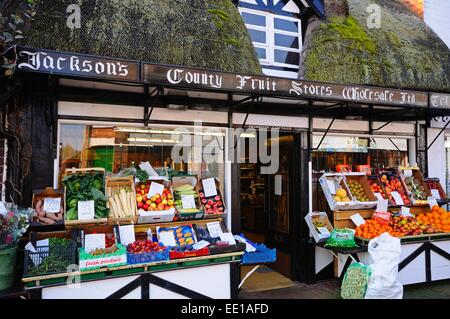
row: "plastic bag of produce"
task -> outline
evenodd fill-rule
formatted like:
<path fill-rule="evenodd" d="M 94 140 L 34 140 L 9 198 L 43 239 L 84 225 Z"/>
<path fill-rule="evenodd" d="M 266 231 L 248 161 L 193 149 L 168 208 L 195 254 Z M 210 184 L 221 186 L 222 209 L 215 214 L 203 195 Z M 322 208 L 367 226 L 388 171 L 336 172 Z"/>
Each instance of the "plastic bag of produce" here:
<path fill-rule="evenodd" d="M 369 261 L 369 265 L 372 271 L 372 274 L 369 280 L 367 289 L 365 299 L 402 299 L 403 295 L 403 287 L 398 278 L 398 266 L 400 261 L 401 249 L 400 239 L 393 237 L 387 233 L 383 233 L 383 234 L 371 240 L 368 245 Z"/>
<path fill-rule="evenodd" d="M 345 273 L 343 281 L 341 287 L 341 297 L 344 299 L 364 299 L 365 294 L 367 289 L 367 285 L 371 274 L 370 267 L 359 262 L 355 262 L 350 265 Z"/>
<path fill-rule="evenodd" d="M 357 247 L 357 245 L 354 239 L 354 234 L 351 230 L 347 229 L 334 229 L 332 232 L 325 245 L 325 247 L 330 248 L 353 248 Z"/>

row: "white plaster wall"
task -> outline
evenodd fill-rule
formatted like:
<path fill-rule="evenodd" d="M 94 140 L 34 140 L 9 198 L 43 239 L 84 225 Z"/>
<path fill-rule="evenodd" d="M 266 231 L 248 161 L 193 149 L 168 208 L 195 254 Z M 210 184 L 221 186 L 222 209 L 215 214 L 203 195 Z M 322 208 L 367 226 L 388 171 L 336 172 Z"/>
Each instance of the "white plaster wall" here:
<path fill-rule="evenodd" d="M 446 158 L 445 139 L 445 135 L 443 132 L 438 138 L 431 147 L 428 152 L 428 177 L 438 177 L 445 190 L 446 188 Z M 438 128 L 429 128 L 428 131 L 428 146 L 439 133 L 442 130 Z"/>

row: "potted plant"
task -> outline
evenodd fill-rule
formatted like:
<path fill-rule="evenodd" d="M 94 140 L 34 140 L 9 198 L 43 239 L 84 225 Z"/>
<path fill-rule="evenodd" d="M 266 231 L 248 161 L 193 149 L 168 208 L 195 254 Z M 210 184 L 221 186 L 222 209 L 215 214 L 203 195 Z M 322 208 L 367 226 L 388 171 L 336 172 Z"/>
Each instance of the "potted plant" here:
<path fill-rule="evenodd" d="M 0 291 L 10 288 L 14 284 L 16 264 L 17 248 L 17 244 L 22 236 L 27 230 L 30 221 L 31 211 L 29 210 L 24 210 L 8 204 L 9 209 L 2 209 L 0 212 Z"/>

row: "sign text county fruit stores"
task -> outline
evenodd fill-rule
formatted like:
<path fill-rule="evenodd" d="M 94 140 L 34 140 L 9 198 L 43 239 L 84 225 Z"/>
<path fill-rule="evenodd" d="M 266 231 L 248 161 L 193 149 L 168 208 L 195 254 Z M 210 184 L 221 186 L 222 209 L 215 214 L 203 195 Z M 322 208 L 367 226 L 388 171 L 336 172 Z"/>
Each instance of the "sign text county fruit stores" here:
<path fill-rule="evenodd" d="M 326 83 L 253 75 L 240 74 L 153 64 L 144 62 L 85 55 L 81 54 L 29 48 L 20 48 L 18 54 L 19 60 L 17 64 L 20 71 L 28 71 L 75 77 L 97 78 L 118 81 L 122 81 L 191 89 L 199 89 L 272 96 L 279 96 L 308 99 L 319 99 L 331 101 L 342 101 L 369 104 L 423 107 L 428 107 L 428 92 L 375 87 Z M 433 98 L 434 104 L 448 104 L 441 98 Z"/>
<path fill-rule="evenodd" d="M 189 88 L 204 88 L 213 90 L 284 96 L 343 101 L 350 101 L 362 103 L 386 105 L 404 105 L 420 107 L 428 107 L 428 94 L 423 92 L 381 88 L 365 86 L 343 85 L 300 80 L 292 80 L 288 79 L 254 75 L 245 75 L 176 67 L 151 64 L 144 64 L 143 81 L 146 83 Z"/>

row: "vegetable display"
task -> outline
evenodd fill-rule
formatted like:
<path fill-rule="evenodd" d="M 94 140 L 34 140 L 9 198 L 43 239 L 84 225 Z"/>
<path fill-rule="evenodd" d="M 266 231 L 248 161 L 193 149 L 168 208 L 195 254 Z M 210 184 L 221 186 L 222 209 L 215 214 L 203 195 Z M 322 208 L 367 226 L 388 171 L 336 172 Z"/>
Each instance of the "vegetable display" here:
<path fill-rule="evenodd" d="M 94 200 L 95 214 L 95 218 L 99 219 L 102 218 L 107 218 L 109 214 L 109 210 L 106 205 L 107 199 L 103 192 L 104 178 L 104 174 L 98 172 L 91 174 L 71 174 L 65 176 L 62 182 L 66 189 L 66 220 L 78 220 L 78 201 L 85 201 Z"/>
<path fill-rule="evenodd" d="M 136 196 L 132 188 L 128 186 L 115 186 L 111 187 L 106 187 L 106 194 L 108 198 L 109 209 L 110 211 L 110 216 L 116 218 L 121 218 L 134 217 L 137 213 L 136 204 Z"/>
<path fill-rule="evenodd" d="M 63 208 L 61 204 L 60 211 L 57 213 L 52 213 L 44 211 L 43 206 L 44 208 L 44 201 L 40 198 L 36 203 L 35 207 L 36 213 L 33 217 L 33 220 L 46 225 L 51 225 L 63 219 Z"/>
<path fill-rule="evenodd" d="M 175 204 L 176 207 L 178 212 L 183 213 L 190 213 L 197 212 L 200 210 L 196 208 L 183 208 L 182 197 L 183 196 L 191 195 L 195 198 L 193 199 L 198 199 L 199 196 L 193 186 L 189 184 L 184 184 L 174 188 Z"/>
<path fill-rule="evenodd" d="M 98 248 L 88 253 L 91 255 L 94 256 L 98 256 L 110 254 L 114 253 L 119 250 L 118 246 L 115 244 L 107 248 Z"/>
<path fill-rule="evenodd" d="M 75 263 L 75 245 L 73 241 L 60 238 L 49 238 L 49 247 L 37 247 L 37 252 L 28 252 L 27 258 L 28 266 L 28 270 L 27 275 L 39 275 L 55 273 L 66 272 L 68 266 Z"/>

